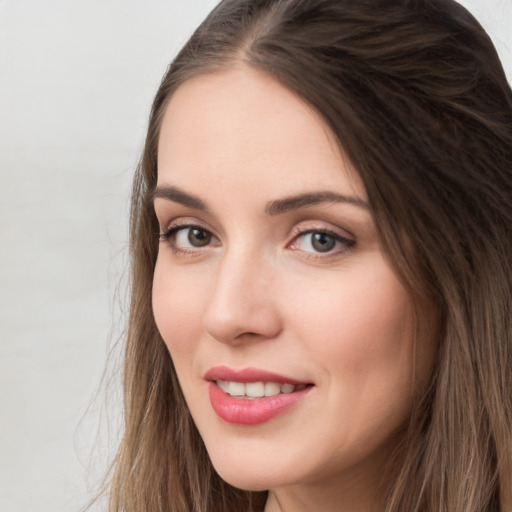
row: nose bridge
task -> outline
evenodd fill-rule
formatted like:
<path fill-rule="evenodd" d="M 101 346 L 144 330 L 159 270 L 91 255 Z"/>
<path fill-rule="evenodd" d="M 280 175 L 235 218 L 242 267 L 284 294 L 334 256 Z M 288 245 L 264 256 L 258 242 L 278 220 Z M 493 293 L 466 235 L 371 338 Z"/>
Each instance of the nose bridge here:
<path fill-rule="evenodd" d="M 280 329 L 279 315 L 273 296 L 273 272 L 269 261 L 261 251 L 254 251 L 247 247 L 227 250 L 219 265 L 214 289 L 207 306 L 204 318 L 205 329 L 215 338 L 219 341 L 227 343 L 238 343 L 247 338 L 244 334 L 250 334 L 251 340 L 256 335 L 262 338 L 271 338 L 277 335 Z"/>

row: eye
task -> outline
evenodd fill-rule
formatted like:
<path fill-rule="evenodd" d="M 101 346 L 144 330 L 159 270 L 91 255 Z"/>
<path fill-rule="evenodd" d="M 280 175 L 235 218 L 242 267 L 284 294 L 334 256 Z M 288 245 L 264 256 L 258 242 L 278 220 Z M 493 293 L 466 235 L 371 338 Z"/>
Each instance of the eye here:
<path fill-rule="evenodd" d="M 176 252 L 183 251 L 191 251 L 214 245 L 218 245 L 219 241 L 211 232 L 199 226 L 189 225 L 181 225 L 177 226 L 172 226 L 164 233 L 160 234 L 160 239 L 168 242 L 172 250 Z"/>
<path fill-rule="evenodd" d="M 206 230 L 194 227 L 190 227 L 188 228 L 183 228 L 177 231 L 174 238 L 176 244 L 184 246 L 189 244 L 190 246 L 197 247 L 203 247 L 209 245 L 212 239 L 212 235 Z"/>
<path fill-rule="evenodd" d="M 301 232 L 296 235 L 289 247 L 290 249 L 297 250 L 309 253 L 323 254 L 337 252 L 349 249 L 355 245 L 354 241 L 342 236 L 336 232 L 322 229 L 323 230 L 310 230 Z"/>

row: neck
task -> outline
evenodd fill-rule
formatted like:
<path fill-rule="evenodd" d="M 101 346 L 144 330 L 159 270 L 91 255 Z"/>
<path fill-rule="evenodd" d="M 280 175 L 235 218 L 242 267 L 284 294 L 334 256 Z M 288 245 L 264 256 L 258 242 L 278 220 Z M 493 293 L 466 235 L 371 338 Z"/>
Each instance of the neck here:
<path fill-rule="evenodd" d="M 380 463 L 368 466 L 348 468 L 341 472 L 324 479 L 321 474 L 313 481 L 282 486 L 270 490 L 264 512 L 381 512 L 384 508 L 385 499 L 394 469 L 384 461 L 389 461 L 390 453 L 385 453 Z"/>
<path fill-rule="evenodd" d="M 335 496 L 326 494 L 325 491 L 321 493 L 309 492 L 312 490 L 304 489 L 277 489 L 269 492 L 268 498 L 265 507 L 264 512 L 338 512 L 374 512 L 382 508 L 375 508 L 377 500 L 374 495 L 370 495 L 363 496 L 359 495 L 340 495 L 339 490 Z"/>

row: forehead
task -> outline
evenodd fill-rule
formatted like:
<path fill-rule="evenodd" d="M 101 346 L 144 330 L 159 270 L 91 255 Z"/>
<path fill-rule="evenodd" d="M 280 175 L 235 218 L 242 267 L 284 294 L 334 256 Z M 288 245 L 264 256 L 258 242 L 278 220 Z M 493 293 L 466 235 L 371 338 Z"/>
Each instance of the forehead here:
<path fill-rule="evenodd" d="M 242 182 L 248 187 L 275 184 L 277 188 L 287 186 L 292 193 L 294 188 L 325 188 L 342 186 L 364 195 L 358 174 L 353 170 L 339 148 L 337 140 L 319 114 L 305 102 L 268 75 L 246 67 L 198 76 L 182 84 L 173 95 L 166 109 L 162 123 L 159 142 L 158 161 L 159 183 L 171 182 L 185 187 L 200 180 L 205 186 L 216 184 L 220 181 Z"/>

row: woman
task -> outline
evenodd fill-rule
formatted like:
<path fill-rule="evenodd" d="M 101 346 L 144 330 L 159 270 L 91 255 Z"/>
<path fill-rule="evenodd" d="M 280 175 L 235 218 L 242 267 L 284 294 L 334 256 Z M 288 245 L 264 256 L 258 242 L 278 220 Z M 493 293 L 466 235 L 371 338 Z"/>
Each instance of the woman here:
<path fill-rule="evenodd" d="M 126 431 L 117 457 L 111 493 L 111 510 L 148 511 L 487 511 L 512 511 L 511 273 L 512 233 L 512 94 L 495 51 L 483 29 L 466 10 L 452 0 L 223 0 L 205 20 L 168 69 L 154 102 L 144 153 L 134 182 L 131 225 L 132 299 L 125 368 Z"/>

